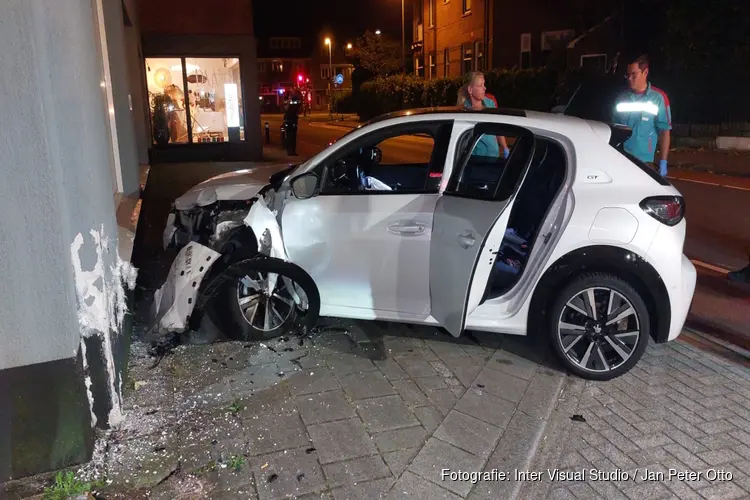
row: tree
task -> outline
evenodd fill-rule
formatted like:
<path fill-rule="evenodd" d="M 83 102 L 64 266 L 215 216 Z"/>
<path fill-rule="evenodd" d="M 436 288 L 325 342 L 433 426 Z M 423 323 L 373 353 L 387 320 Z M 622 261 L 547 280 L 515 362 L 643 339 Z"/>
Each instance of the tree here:
<path fill-rule="evenodd" d="M 401 68 L 401 47 L 400 43 L 390 39 L 384 35 L 377 35 L 370 31 L 366 31 L 362 36 L 358 38 L 352 54 L 359 62 L 360 66 L 380 76 L 384 76 Z"/>

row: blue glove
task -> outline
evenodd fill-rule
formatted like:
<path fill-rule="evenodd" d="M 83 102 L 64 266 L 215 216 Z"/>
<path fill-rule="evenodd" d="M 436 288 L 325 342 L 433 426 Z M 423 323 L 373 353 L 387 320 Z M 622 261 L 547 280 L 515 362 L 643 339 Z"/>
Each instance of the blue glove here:
<path fill-rule="evenodd" d="M 504 148 L 504 159 L 506 159 L 508 158 L 510 153 L 509 148 Z"/>
<path fill-rule="evenodd" d="M 667 160 L 660 160 L 659 162 L 659 166 L 660 174 L 663 176 L 667 176 L 668 169 L 667 168 Z"/>

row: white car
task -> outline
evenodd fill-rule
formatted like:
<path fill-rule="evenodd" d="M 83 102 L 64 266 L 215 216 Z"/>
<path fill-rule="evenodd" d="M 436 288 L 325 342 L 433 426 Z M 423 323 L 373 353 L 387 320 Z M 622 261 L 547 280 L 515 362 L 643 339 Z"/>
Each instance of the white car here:
<path fill-rule="evenodd" d="M 612 379 L 630 370 L 642 355 L 650 338 L 658 343 L 674 340 L 681 332 L 695 291 L 696 269 L 682 253 L 686 229 L 684 200 L 680 193 L 648 166 L 623 152 L 621 145 L 631 131 L 573 117 L 512 110 L 475 111 L 444 108 L 400 112 L 380 117 L 354 130 L 302 164 L 280 171 L 268 182 L 258 181 L 259 171 L 233 172 L 204 182 L 176 200 L 165 231 L 165 245 L 182 247 L 162 288 L 155 293 L 154 322 L 158 331 L 185 331 L 203 310 L 230 338 L 261 339 L 281 335 L 297 324 L 310 326 L 321 316 L 440 326 L 457 337 L 465 330 L 521 335 L 542 334 L 569 371 L 589 379 Z M 512 148 L 507 161 L 498 152 L 498 136 L 504 136 Z"/>

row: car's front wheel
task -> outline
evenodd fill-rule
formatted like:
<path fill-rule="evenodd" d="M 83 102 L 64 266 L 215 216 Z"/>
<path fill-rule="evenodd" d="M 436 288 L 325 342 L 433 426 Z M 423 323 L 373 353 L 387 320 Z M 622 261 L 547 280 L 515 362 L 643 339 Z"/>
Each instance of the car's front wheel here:
<path fill-rule="evenodd" d="M 576 278 L 563 289 L 549 312 L 549 328 L 553 350 L 565 366 L 572 372 L 584 378 L 596 380 L 609 380 L 622 375 L 631 369 L 641 357 L 648 343 L 650 319 L 648 309 L 640 294 L 629 283 L 614 275 L 602 273 L 588 273 Z"/>
<path fill-rule="evenodd" d="M 237 340 L 268 340 L 290 332 L 294 326 L 302 323 L 311 326 L 316 321 L 320 306 L 319 295 L 315 283 L 306 272 L 294 264 L 276 259 L 259 258 L 245 261 L 233 274 L 240 277 L 226 282 L 214 297 L 211 308 L 213 319 L 227 337 Z"/>

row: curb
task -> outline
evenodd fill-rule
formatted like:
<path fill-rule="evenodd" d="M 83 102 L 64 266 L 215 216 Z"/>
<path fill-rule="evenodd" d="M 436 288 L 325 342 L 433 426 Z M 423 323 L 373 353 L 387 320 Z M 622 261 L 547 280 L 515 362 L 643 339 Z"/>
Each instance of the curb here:
<path fill-rule="evenodd" d="M 750 351 L 730 342 L 723 340 L 716 336 L 705 332 L 700 331 L 690 327 L 683 327 L 683 332 L 677 339 L 681 337 L 689 339 L 694 338 L 704 345 L 707 344 L 714 347 L 716 350 L 725 351 L 725 357 L 734 358 L 732 359 L 741 358 L 741 360 L 746 362 L 750 360 Z"/>

